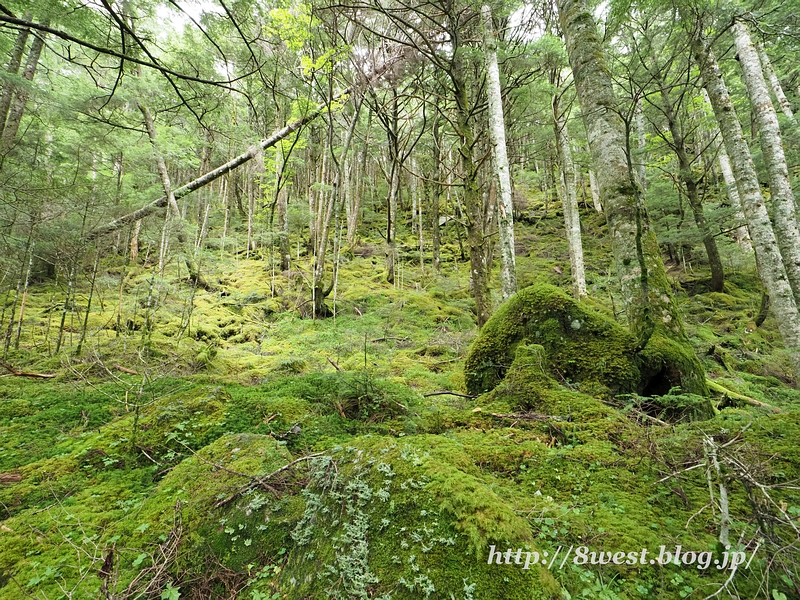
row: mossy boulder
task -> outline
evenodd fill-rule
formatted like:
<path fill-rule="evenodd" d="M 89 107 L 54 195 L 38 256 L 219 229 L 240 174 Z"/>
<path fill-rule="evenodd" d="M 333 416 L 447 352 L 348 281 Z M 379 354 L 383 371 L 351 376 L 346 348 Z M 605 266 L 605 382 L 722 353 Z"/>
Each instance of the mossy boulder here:
<path fill-rule="evenodd" d="M 524 340 L 543 346 L 545 350 L 544 367 L 558 379 L 579 382 L 600 382 L 612 391 L 634 391 L 640 382 L 641 374 L 636 364 L 634 352 L 636 341 L 626 329 L 599 313 L 576 301 L 558 288 L 545 284 L 538 284 L 522 290 L 500 307 L 484 326 L 470 349 L 465 362 L 465 377 L 468 393 L 481 394 L 494 388 L 504 377 L 514 358 L 517 346 Z"/>
<path fill-rule="evenodd" d="M 501 306 L 485 325 L 471 347 L 465 362 L 465 380 L 468 393 L 479 394 L 492 390 L 505 376 L 514 359 L 516 348 L 524 341 L 544 347 L 541 367 L 558 381 L 580 383 L 583 388 L 594 393 L 639 393 L 651 395 L 667 394 L 672 387 L 681 387 L 684 392 L 708 396 L 703 369 L 691 346 L 656 332 L 642 351 L 637 352 L 637 341 L 627 329 L 604 315 L 577 301 L 558 288 L 545 284 L 538 284 L 522 290 Z"/>

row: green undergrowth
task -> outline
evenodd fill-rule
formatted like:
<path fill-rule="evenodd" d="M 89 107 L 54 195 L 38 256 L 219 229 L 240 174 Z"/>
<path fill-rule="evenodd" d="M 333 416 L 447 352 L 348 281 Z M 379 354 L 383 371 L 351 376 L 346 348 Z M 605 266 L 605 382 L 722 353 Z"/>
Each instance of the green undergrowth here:
<path fill-rule="evenodd" d="M 800 400 L 773 317 L 755 327 L 762 291 L 751 266 L 744 262 L 731 271 L 722 293 L 707 292 L 700 264 L 669 268 L 692 347 L 713 383 L 711 398 L 673 385 L 676 376 L 658 374 L 689 356 L 686 348 L 652 348 L 652 356 L 637 357 L 621 313 L 601 214 L 584 214 L 590 299 L 579 304 L 569 297 L 569 259 L 558 207 L 530 201 L 518 234 L 518 275 L 524 290 L 499 308 L 477 336 L 466 266 L 455 239 L 444 239 L 441 273 L 419 268 L 413 237 L 404 234 L 396 285 L 385 283 L 382 246 L 368 243 L 343 251 L 336 294 L 326 300 L 336 319 L 309 319 L 306 257 L 281 274 L 268 247 L 250 254 L 204 254 L 204 272 L 216 291 L 194 290 L 174 260 L 160 279 L 144 264 L 129 265 L 118 307 L 121 259 L 103 259 L 85 345 L 76 356 L 87 296 L 83 288 L 68 316 L 60 353 L 54 353 L 63 295 L 60 286 L 47 281 L 31 288 L 19 348 L 9 347 L 8 364 L 55 378 L 0 377 L 0 600 L 102 597 L 104 593 L 159 598 L 432 598 L 474 600 L 481 598 L 688 598 L 729 597 L 728 571 L 676 564 L 609 564 L 598 552 L 673 552 L 677 546 L 721 560 L 719 485 L 728 491 L 732 550 L 757 551 L 749 569 L 740 569 L 731 580 L 739 597 L 792 598 L 797 556 Z M 573 560 L 580 547 L 597 554 L 583 562 Z M 523 570 L 526 552 L 540 561 Z"/>

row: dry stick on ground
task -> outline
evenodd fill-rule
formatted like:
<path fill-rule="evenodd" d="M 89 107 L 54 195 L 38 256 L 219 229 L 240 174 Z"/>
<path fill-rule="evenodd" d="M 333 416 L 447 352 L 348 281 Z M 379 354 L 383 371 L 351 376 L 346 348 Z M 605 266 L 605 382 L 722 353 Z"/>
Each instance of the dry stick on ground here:
<path fill-rule="evenodd" d="M 488 413 L 490 416 L 501 419 L 525 420 L 530 421 L 542 421 L 546 422 L 553 421 L 568 421 L 568 418 L 561 416 L 556 416 L 537 413 L 532 413 L 510 413 L 506 414 L 498 413 Z"/>
<path fill-rule="evenodd" d="M 444 391 L 439 391 L 426 394 L 423 395 L 423 397 L 428 397 L 442 395 L 449 395 L 471 399 L 477 398 L 478 396 L 459 393 L 447 390 L 442 390 Z"/>
<path fill-rule="evenodd" d="M 58 375 L 55 374 L 46 374 L 36 373 L 30 372 L 20 371 L 7 364 L 3 362 L 0 362 L 0 366 L 8 370 L 12 375 L 33 378 L 47 378 L 45 379 L 54 378 Z"/>
<path fill-rule="evenodd" d="M 304 456 L 294 460 L 269 474 L 263 477 L 245 476 L 250 477 L 251 482 L 233 494 L 224 499 L 217 502 L 213 508 L 220 508 L 235 500 L 243 494 L 257 487 L 266 485 L 266 481 L 292 468 L 301 462 L 307 461 L 323 455 L 323 451 Z"/>

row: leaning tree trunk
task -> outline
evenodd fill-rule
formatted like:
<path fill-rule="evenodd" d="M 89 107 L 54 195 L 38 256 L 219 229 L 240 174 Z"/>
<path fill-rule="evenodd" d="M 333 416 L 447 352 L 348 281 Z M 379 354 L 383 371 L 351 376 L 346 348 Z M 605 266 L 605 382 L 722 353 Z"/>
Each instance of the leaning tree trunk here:
<path fill-rule="evenodd" d="M 498 220 L 501 261 L 501 290 L 503 299 L 507 299 L 517 291 L 513 212 L 513 203 L 505 133 L 505 123 L 503 113 L 502 96 L 496 50 L 496 42 L 490 5 L 483 5 L 482 9 L 485 59 L 487 74 L 487 88 L 489 115 L 489 129 L 492 146 L 494 173 L 497 181 L 499 197 L 498 206 Z"/>
<path fill-rule="evenodd" d="M 208 184 L 258 156 L 264 151 L 318 118 L 328 108 L 328 103 L 322 103 L 281 129 L 274 132 L 268 137 L 253 145 L 244 152 L 225 163 L 182 186 L 173 190 L 174 196 L 176 200 Z M 168 204 L 168 196 L 163 196 L 138 209 L 120 217 L 88 233 L 87 240 L 92 240 L 100 236 L 117 231 L 121 227 L 150 215 Z M 334 97 L 330 101 L 338 101 L 359 93 L 364 88 L 375 83 L 392 70 L 398 62 L 405 60 L 405 55 L 401 54 L 388 60 L 373 72 Z M 234 190 L 240 211 L 243 212 L 235 185 Z"/>
<path fill-rule="evenodd" d="M 3 153 L 5 153 L 13 146 L 20 125 L 28 97 L 28 90 L 25 86 L 18 89 L 12 99 L 0 144 Z M 44 45 L 45 34 L 41 32 L 35 36 L 30 48 L 26 61 L 26 65 L 22 77 L 30 82 L 33 81 Z M 49 21 L 43 21 L 46 27 Z"/>
<path fill-rule="evenodd" d="M 754 45 L 759 57 L 762 68 L 768 79 L 773 92 L 783 113 L 792 124 L 796 124 L 793 111 L 789 102 L 784 92 L 780 81 L 764 48 L 762 43 L 756 38 L 754 41 Z"/>
<path fill-rule="evenodd" d="M 574 298 L 579 299 L 587 295 L 582 245 L 580 221 L 575 182 L 575 171 L 567 125 L 567 118 L 566 113 L 562 113 L 559 108 L 560 92 L 556 92 L 552 102 L 557 154 L 561 168 L 562 200 L 566 233 L 570 259 L 572 284 Z"/>
<path fill-rule="evenodd" d="M 758 127 L 762 152 L 769 176 L 773 223 L 787 275 L 794 294 L 795 304 L 800 304 L 800 229 L 796 218 L 795 201 L 783 148 L 777 115 L 770 99 L 769 91 L 763 74 L 757 52 L 752 44 L 746 24 L 738 18 L 733 25 L 734 39 L 740 63 Z"/>
<path fill-rule="evenodd" d="M 731 207 L 733 210 L 733 216 L 740 225 L 733 230 L 733 236 L 736 242 L 748 251 L 752 251 L 752 246 L 738 190 L 737 183 L 732 170 L 730 159 L 725 148 L 724 142 L 720 142 L 721 134 L 718 126 L 715 121 L 713 127 L 710 132 L 713 138 L 716 139 L 717 160 L 727 192 Z M 702 91 L 705 102 L 710 106 L 712 106 L 707 92 L 704 87 Z"/>
<path fill-rule="evenodd" d="M 611 78 L 594 18 L 585 0 L 558 0 L 558 11 L 585 125 L 601 196 L 609 227 L 617 275 L 621 283 L 630 328 L 639 341 L 643 380 L 640 386 L 645 392 L 664 393 L 672 385 L 681 386 L 684 391 L 708 395 L 704 371 L 685 333 L 680 315 L 675 304 L 655 234 L 649 227 L 640 192 L 635 179 L 625 126 L 620 116 Z"/>
<path fill-rule="evenodd" d="M 30 31 L 24 28 L 19 30 L 7 67 L 7 74 L 13 76 L 17 75 L 19 71 Z M 2 93 L 0 96 L 0 138 L 2 137 L 12 100 L 16 92 L 16 88 L 12 80 L 8 80 L 2 87 Z M 30 13 L 25 15 L 25 20 L 28 21 L 32 18 Z"/>
<path fill-rule="evenodd" d="M 796 374 L 800 374 L 800 321 L 794 296 L 761 191 L 756 171 L 734 107 L 732 103 L 713 52 L 702 33 L 702 27 L 693 33 L 692 50 L 699 65 L 705 88 L 714 111 L 735 176 L 743 210 L 748 223 L 748 228 L 756 256 L 760 276 L 771 303 L 784 344 L 789 354 Z"/>

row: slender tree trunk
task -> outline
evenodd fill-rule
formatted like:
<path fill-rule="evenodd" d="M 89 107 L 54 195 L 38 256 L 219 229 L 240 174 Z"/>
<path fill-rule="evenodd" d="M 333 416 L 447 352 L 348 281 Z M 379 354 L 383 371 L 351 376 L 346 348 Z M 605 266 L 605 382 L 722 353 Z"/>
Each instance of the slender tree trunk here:
<path fill-rule="evenodd" d="M 28 295 L 31 272 L 33 263 L 35 242 L 31 240 L 28 258 L 28 264 L 25 276 L 23 288 L 22 299 L 20 305 L 20 309 L 14 344 L 15 350 L 18 350 L 20 341 L 23 321 L 25 313 L 27 295 Z"/>
<path fill-rule="evenodd" d="M 567 125 L 567 116 L 559 110 L 559 91 L 553 97 L 552 105 L 553 111 L 553 120 L 557 151 L 561 167 L 562 201 L 566 233 L 568 242 L 570 260 L 573 295 L 578 299 L 587 295 L 579 213 L 575 185 L 575 171 Z"/>
<path fill-rule="evenodd" d="M 647 186 L 646 169 L 647 160 L 646 151 L 646 134 L 642 102 L 642 98 L 637 98 L 634 111 L 634 122 L 636 135 L 637 145 L 636 159 L 635 164 L 638 183 L 643 193 L 646 193 Z"/>
<path fill-rule="evenodd" d="M 399 120 L 397 96 L 397 91 L 393 86 L 392 91 L 392 100 L 390 104 L 391 113 L 389 117 L 387 130 L 390 167 L 389 172 L 387 207 L 387 225 L 386 238 L 387 242 L 386 257 L 386 279 L 388 283 L 395 284 L 395 271 L 397 259 L 396 237 L 397 233 L 398 207 L 398 197 L 400 193 L 400 171 L 402 167 L 400 163 L 399 134 Z"/>
<path fill-rule="evenodd" d="M 412 222 L 416 222 L 416 228 L 418 240 L 418 244 L 420 263 L 420 270 L 424 275 L 424 244 L 423 221 L 423 194 L 419 194 L 419 184 L 417 176 L 417 172 L 418 166 L 415 157 L 412 157 L 411 170 L 412 172 L 410 185 L 412 197 L 412 205 L 416 208 L 412 212 Z"/>
<path fill-rule="evenodd" d="M 2 152 L 6 153 L 14 144 L 28 98 L 28 87 L 18 88 L 12 100 L 0 143 L 2 147 Z M 26 65 L 22 77 L 31 83 L 34 78 L 44 44 L 45 34 L 40 32 L 35 35 L 26 60 Z M 42 23 L 47 26 L 48 21 Z"/>
<path fill-rule="evenodd" d="M 463 50 L 454 53 L 451 79 L 454 89 L 456 108 L 456 119 L 454 125 L 459 141 L 458 151 L 463 180 L 465 214 L 470 266 L 470 283 L 474 300 L 478 327 L 482 327 L 490 315 L 488 280 L 488 270 L 485 262 L 486 256 L 484 249 L 484 217 L 482 213 L 482 201 L 478 180 L 479 174 L 478 165 L 474 158 L 475 135 L 472 126 L 472 111 L 469 101 L 469 92 L 464 63 Z"/>
<path fill-rule="evenodd" d="M 131 262 L 135 262 L 138 258 L 139 246 L 139 234 L 141 227 L 141 219 L 138 219 L 133 225 L 129 247 L 129 256 Z"/>
<path fill-rule="evenodd" d="M 718 125 L 714 124 L 712 136 L 718 138 L 717 142 L 718 148 L 717 159 L 722 176 L 728 195 L 731 206 L 734 211 L 734 217 L 741 225 L 735 228 L 733 234 L 736 242 L 751 251 L 752 247 L 747 226 L 747 221 L 742 209 L 742 205 L 738 190 L 737 184 L 725 146 L 724 142 L 719 140 L 722 138 Z M 702 91 L 705 102 L 710 106 L 712 106 L 707 92 L 704 87 Z"/>
<path fill-rule="evenodd" d="M 617 110 L 618 104 L 593 15 L 585 0 L 558 0 L 558 11 L 583 117 L 611 237 L 617 275 L 620 280 L 631 330 L 638 339 L 644 369 L 667 385 L 680 385 L 684 391 L 708 395 L 704 371 L 684 331 L 681 317 L 675 304 L 655 234 L 650 230 L 641 194 L 634 176 L 629 135 Z"/>
<path fill-rule="evenodd" d="M 700 68 L 702 78 L 722 134 L 735 176 L 743 210 L 748 222 L 748 228 L 755 251 L 761 279 L 770 300 L 784 344 L 789 354 L 796 374 L 800 374 L 800 321 L 794 296 L 761 191 L 748 146 L 713 52 L 702 34 L 702 27 L 698 26 L 693 34 L 692 49 Z"/>
<path fill-rule="evenodd" d="M 13 47 L 7 68 L 7 73 L 12 76 L 18 75 L 30 31 L 27 29 L 20 29 L 18 32 L 14 47 Z M 12 100 L 16 92 L 16 88 L 12 81 L 7 81 L 2 88 L 2 94 L 0 97 L 0 139 L 2 138 L 10 108 Z M 30 21 L 32 17 L 30 12 L 25 15 L 25 21 Z"/>
<path fill-rule="evenodd" d="M 773 224 L 788 278 L 794 294 L 795 304 L 800 305 L 800 229 L 797 221 L 794 196 L 782 144 L 782 140 L 776 113 L 770 99 L 768 87 L 764 79 L 757 53 L 751 42 L 747 26 L 744 21 L 737 19 L 734 24 L 733 29 L 735 43 L 748 92 L 757 121 L 762 152 L 769 174 Z"/>
<path fill-rule="evenodd" d="M 790 104 L 784 92 L 780 81 L 762 44 L 757 37 L 754 41 L 754 45 L 764 72 L 769 80 L 772 91 L 783 113 L 792 124 L 795 124 L 795 118 Z"/>
<path fill-rule="evenodd" d="M 88 326 L 88 322 L 95 290 L 95 286 L 100 257 L 100 252 L 97 250 L 92 272 L 92 276 L 90 282 L 90 290 L 80 338 L 75 353 L 76 356 L 80 356 L 86 337 Z"/>
<path fill-rule="evenodd" d="M 723 292 L 724 280 L 724 272 L 722 263 L 715 239 L 706 220 L 696 181 L 692 171 L 693 160 L 687 153 L 687 141 L 683 129 L 679 123 L 674 105 L 664 82 L 659 75 L 655 75 L 662 101 L 662 106 L 668 125 L 673 142 L 672 146 L 678 159 L 679 175 L 697 226 L 702 238 L 709 262 L 711 273 L 711 290 L 715 292 Z"/>
<path fill-rule="evenodd" d="M 324 289 L 324 275 L 327 247 L 330 235 L 330 230 L 334 215 L 338 214 L 338 208 L 344 163 L 350 148 L 360 112 L 361 100 L 356 103 L 355 111 L 348 129 L 341 154 L 336 161 L 333 187 L 324 206 L 320 208 L 320 214 L 323 218 L 318 224 L 318 243 L 315 249 L 315 260 L 312 287 L 313 317 L 326 317 L 331 314 L 324 303 L 325 299 L 331 292 L 336 281 L 336 271 L 328 289 Z M 331 154 L 335 151 L 331 146 L 328 150 Z M 338 259 L 338 246 L 336 254 Z"/>
<path fill-rule="evenodd" d="M 443 193 L 443 187 L 441 181 L 442 174 L 441 170 L 442 156 L 441 146 L 442 140 L 440 133 L 439 117 L 437 116 L 434 121 L 433 128 L 433 194 L 431 206 L 432 236 L 433 268 L 438 272 L 440 269 L 440 204 Z"/>
<path fill-rule="evenodd" d="M 517 291 L 512 191 L 511 187 L 510 170 L 507 152 L 501 88 L 492 15 L 490 5 L 483 5 L 482 9 L 485 59 L 487 75 L 487 90 L 489 110 L 489 128 L 492 147 L 494 173 L 498 188 L 498 220 L 501 261 L 501 291 L 503 299 L 507 299 Z"/>
<path fill-rule="evenodd" d="M 595 173 L 593 169 L 589 169 L 589 185 L 592 198 L 593 202 L 593 207 L 598 213 L 602 213 L 603 211 L 602 205 L 600 201 L 600 192 Z"/>

